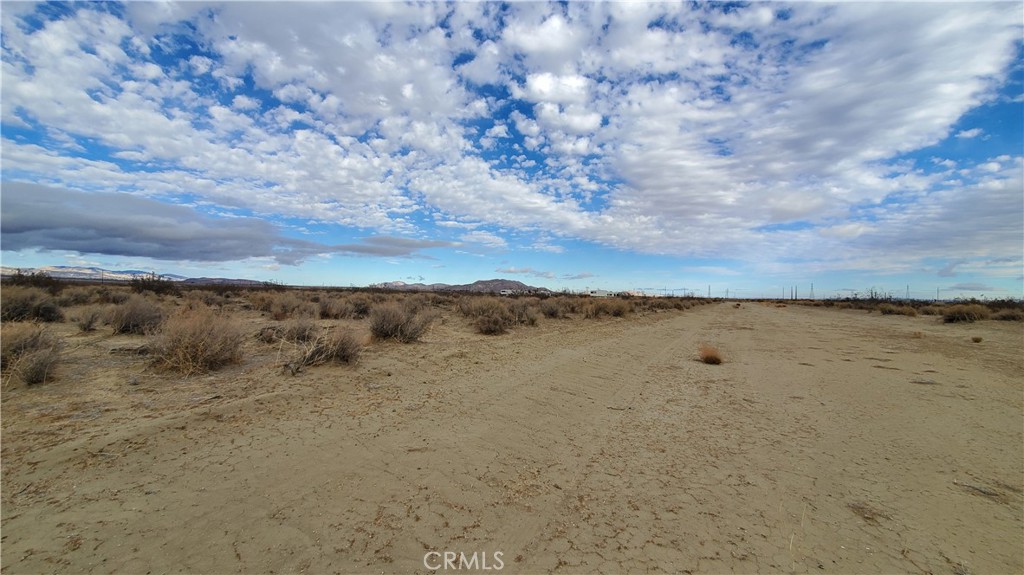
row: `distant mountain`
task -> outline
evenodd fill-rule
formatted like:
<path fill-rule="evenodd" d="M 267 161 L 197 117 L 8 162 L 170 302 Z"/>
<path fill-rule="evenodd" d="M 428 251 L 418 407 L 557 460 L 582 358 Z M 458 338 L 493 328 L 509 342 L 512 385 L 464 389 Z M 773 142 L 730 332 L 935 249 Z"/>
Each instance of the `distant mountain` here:
<path fill-rule="evenodd" d="M 479 280 L 470 284 L 453 285 L 441 283 L 428 284 L 418 283 L 409 284 L 401 281 L 387 282 L 370 286 L 376 288 L 403 291 L 454 291 L 480 293 L 498 293 L 504 290 L 510 290 L 516 292 L 528 292 L 547 291 L 546 288 L 540 288 L 528 285 L 518 281 L 503 279 L 492 279 L 488 280 Z"/>
<path fill-rule="evenodd" d="M 129 281 L 136 278 L 149 277 L 154 272 L 139 270 L 108 270 L 96 267 L 72 266 L 47 266 L 36 268 L 18 268 L 3 266 L 0 270 L 3 276 L 15 275 L 19 272 L 23 274 L 44 273 L 54 278 L 96 281 L 104 280 L 117 281 Z M 173 274 L 157 274 L 160 278 L 173 281 L 183 281 L 187 277 Z"/>
<path fill-rule="evenodd" d="M 182 284 L 199 286 L 208 285 L 226 285 L 244 287 L 258 287 L 263 286 L 265 282 L 245 279 L 217 278 L 199 277 L 201 278 L 189 278 L 182 280 Z"/>

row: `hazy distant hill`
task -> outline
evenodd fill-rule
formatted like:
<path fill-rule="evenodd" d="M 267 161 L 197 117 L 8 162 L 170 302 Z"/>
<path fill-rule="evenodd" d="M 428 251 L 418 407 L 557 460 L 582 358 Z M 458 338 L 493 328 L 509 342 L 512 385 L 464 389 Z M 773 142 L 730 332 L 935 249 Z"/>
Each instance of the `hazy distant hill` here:
<path fill-rule="evenodd" d="M 461 291 L 479 293 L 496 293 L 506 289 L 518 292 L 537 291 L 546 289 L 527 285 L 519 281 L 503 279 L 491 279 L 489 280 L 479 280 L 471 284 L 453 285 L 441 283 L 428 284 L 418 283 L 409 284 L 401 281 L 387 282 L 370 286 L 378 288 L 405 291 Z"/>
<path fill-rule="evenodd" d="M 0 271 L 5 276 L 14 275 L 20 272 L 24 274 L 39 273 L 44 273 L 54 278 L 93 281 L 107 280 L 114 281 L 129 281 L 133 279 L 151 276 L 153 272 L 141 270 L 108 270 L 96 267 L 62 266 L 47 266 L 36 268 L 18 268 L 3 266 Z M 173 274 L 158 274 L 162 279 L 174 281 L 181 281 L 188 278 Z"/>

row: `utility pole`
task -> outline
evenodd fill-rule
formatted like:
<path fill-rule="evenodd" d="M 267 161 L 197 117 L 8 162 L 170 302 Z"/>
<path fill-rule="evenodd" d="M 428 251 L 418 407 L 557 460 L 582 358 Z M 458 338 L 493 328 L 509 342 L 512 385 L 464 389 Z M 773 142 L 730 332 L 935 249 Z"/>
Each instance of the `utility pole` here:
<path fill-rule="evenodd" d="M 813 282 L 811 283 L 810 294 L 810 299 L 813 300 L 814 298 L 814 291 Z"/>
<path fill-rule="evenodd" d="M 710 298 L 711 296 L 711 287 L 712 286 L 708 285 L 707 297 Z"/>

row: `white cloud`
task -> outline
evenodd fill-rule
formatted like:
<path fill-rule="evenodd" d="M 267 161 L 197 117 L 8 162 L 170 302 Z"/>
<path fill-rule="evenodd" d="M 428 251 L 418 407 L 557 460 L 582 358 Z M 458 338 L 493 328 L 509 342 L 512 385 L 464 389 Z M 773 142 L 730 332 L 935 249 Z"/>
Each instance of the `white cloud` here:
<path fill-rule="evenodd" d="M 1020 212 L 1004 209 L 1020 172 L 1019 158 L 997 157 L 978 163 L 938 156 L 926 167 L 901 157 L 947 139 L 985 137 L 981 127 L 954 132 L 965 113 L 992 99 L 1016 56 L 1020 16 L 1012 4 L 793 4 L 785 19 L 776 18 L 775 6 L 757 3 L 724 13 L 714 4 L 610 3 L 417 4 L 377 3 L 226 3 L 215 8 L 185 3 L 127 7 L 125 18 L 86 6 L 37 28 L 18 25 L 27 6 L 4 8 L 3 126 L 45 126 L 47 141 L 2 140 L 6 174 L 77 189 L 115 188 L 155 197 L 189 193 L 202 201 L 276 218 L 293 218 L 384 231 L 417 231 L 415 212 L 437 214 L 442 229 L 456 235 L 459 224 L 582 239 L 621 249 L 678 255 L 733 255 L 757 261 L 792 256 L 865 262 L 864 246 L 913 245 L 912 257 L 934 253 L 927 242 L 976 255 L 1015 249 L 1008 230 L 1020 230 Z M 154 59 L 150 48 L 169 49 L 167 31 L 181 31 L 195 28 L 202 51 L 170 65 Z M 505 239 L 474 229 L 463 241 L 506 248 Z M 111 148 L 109 159 L 82 153 L 80 141 Z M 978 220 L 956 223 L 949 214 L 963 206 Z M 473 58 L 456 68 L 452 63 L 466 54 Z M 964 243 L 960 249 L 946 241 L 947 234 Z"/>

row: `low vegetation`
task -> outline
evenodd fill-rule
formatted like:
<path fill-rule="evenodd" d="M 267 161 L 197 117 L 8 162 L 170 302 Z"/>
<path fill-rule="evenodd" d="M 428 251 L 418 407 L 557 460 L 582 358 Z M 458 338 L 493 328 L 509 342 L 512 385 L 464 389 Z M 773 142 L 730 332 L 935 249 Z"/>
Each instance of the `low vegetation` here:
<path fill-rule="evenodd" d="M 113 334 L 134 334 L 143 335 L 155 331 L 163 319 L 163 312 L 160 306 L 154 303 L 144 296 L 140 295 L 132 295 L 128 300 L 121 304 L 112 308 L 108 314 L 107 320 L 113 330 Z"/>
<path fill-rule="evenodd" d="M 241 350 L 245 339 L 242 329 L 235 321 L 207 309 L 187 309 L 170 317 L 164 322 L 152 348 L 158 365 L 188 375 L 205 373 L 239 361 L 242 355 Z"/>
<path fill-rule="evenodd" d="M 378 340 L 394 340 L 404 343 L 418 341 L 428 328 L 433 319 L 430 314 L 423 312 L 415 312 L 395 303 L 390 303 L 374 308 L 369 315 L 369 328 L 374 338 Z"/>
<path fill-rule="evenodd" d="M 27 384 L 43 383 L 53 376 L 54 369 L 60 358 L 61 342 L 44 327 L 31 324 L 4 325 L 0 341 L 0 368 L 7 376 L 6 380 L 15 375 Z"/>
<path fill-rule="evenodd" d="M 957 304 L 949 307 L 945 309 L 942 316 L 945 323 L 968 322 L 972 322 L 989 318 L 991 314 L 989 308 L 979 304 Z"/>
<path fill-rule="evenodd" d="M 320 335 L 312 340 L 309 345 L 305 346 L 297 363 L 303 366 L 313 366 L 333 362 L 348 364 L 356 363 L 363 347 L 359 338 L 350 331 L 339 327 Z"/>

